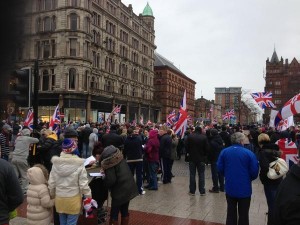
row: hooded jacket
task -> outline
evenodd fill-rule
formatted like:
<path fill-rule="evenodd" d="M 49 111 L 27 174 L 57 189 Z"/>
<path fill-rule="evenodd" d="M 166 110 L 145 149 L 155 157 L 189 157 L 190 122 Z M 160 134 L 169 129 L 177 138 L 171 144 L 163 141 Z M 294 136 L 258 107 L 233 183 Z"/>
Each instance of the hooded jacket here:
<path fill-rule="evenodd" d="M 149 138 L 147 142 L 145 147 L 146 159 L 149 162 L 159 162 L 159 151 L 160 143 L 158 137 L 158 131 L 156 130 L 151 130 L 149 133 Z"/>
<path fill-rule="evenodd" d="M 42 170 L 38 167 L 31 167 L 27 172 L 28 179 L 30 183 L 27 193 L 27 225 L 50 225 L 52 218 L 52 208 L 54 205 L 54 200 L 50 198 L 49 191 L 47 185 L 47 181 Z"/>
<path fill-rule="evenodd" d="M 15 148 L 12 155 L 13 155 L 13 159 L 26 160 L 29 154 L 29 148 L 30 144 L 37 143 L 40 141 L 36 138 L 30 137 L 26 135 L 17 137 L 15 143 Z"/>

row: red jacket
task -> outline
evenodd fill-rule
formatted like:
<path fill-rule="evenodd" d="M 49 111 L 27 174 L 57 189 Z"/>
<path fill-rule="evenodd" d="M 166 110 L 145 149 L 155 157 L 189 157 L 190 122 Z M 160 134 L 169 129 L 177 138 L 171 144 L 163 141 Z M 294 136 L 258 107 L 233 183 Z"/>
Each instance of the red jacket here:
<path fill-rule="evenodd" d="M 145 147 L 146 159 L 149 162 L 159 162 L 159 149 L 160 143 L 158 137 L 158 131 L 156 130 L 151 130 L 149 133 L 149 138 L 147 142 Z"/>

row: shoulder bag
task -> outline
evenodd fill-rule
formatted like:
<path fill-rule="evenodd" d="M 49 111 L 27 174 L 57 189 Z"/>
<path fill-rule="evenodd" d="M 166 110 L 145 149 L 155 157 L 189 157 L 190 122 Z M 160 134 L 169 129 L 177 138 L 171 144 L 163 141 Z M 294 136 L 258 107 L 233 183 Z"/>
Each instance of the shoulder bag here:
<path fill-rule="evenodd" d="M 269 164 L 269 170 L 267 174 L 267 177 L 272 180 L 277 179 L 285 175 L 288 171 L 288 166 L 285 160 L 281 158 L 276 158 L 278 159 L 274 161 Z"/>

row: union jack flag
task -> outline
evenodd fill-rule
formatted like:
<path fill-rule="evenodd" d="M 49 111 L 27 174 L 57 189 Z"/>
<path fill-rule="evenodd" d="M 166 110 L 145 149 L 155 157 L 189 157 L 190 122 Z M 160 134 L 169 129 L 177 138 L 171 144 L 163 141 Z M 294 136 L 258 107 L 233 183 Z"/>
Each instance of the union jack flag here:
<path fill-rule="evenodd" d="M 115 115 L 120 113 L 121 111 L 121 105 L 116 105 L 118 106 L 115 106 L 111 113 L 111 115 Z"/>
<path fill-rule="evenodd" d="M 59 127 L 58 125 L 59 125 L 61 121 L 60 120 L 60 116 L 59 105 L 56 106 L 58 107 L 56 107 L 52 117 L 50 120 L 49 124 L 49 128 L 50 130 L 57 131 Z"/>
<path fill-rule="evenodd" d="M 265 109 L 266 107 L 275 108 L 276 108 L 276 107 L 272 101 L 272 92 L 259 92 L 255 93 L 251 93 L 251 95 L 257 103 L 262 109 Z"/>
<path fill-rule="evenodd" d="M 176 114 L 175 109 L 168 114 L 170 115 L 167 115 L 166 122 L 167 126 L 171 127 L 176 121 Z"/>
<path fill-rule="evenodd" d="M 177 134 L 181 136 L 182 139 L 186 130 L 187 124 L 187 118 L 188 116 L 186 102 L 186 90 L 185 90 L 183 98 L 180 106 L 178 118 L 177 122 L 174 125 L 173 129 L 175 134 Z"/>
<path fill-rule="evenodd" d="M 144 125 L 142 124 L 144 124 L 143 118 L 143 115 L 140 115 L 140 124 Z"/>
<path fill-rule="evenodd" d="M 29 108 L 28 111 L 26 119 L 24 121 L 24 126 L 28 127 L 31 131 L 33 128 L 33 116 L 34 116 L 32 108 Z"/>
<path fill-rule="evenodd" d="M 223 115 L 222 116 L 223 121 L 224 120 L 228 120 L 234 117 L 235 115 L 234 109 L 231 109 L 231 110 L 227 112 Z"/>

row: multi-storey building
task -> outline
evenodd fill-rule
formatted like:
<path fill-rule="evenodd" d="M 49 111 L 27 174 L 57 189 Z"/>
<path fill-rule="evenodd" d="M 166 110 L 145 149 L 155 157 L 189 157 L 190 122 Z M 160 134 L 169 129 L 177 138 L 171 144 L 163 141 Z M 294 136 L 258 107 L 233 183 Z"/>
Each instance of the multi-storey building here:
<path fill-rule="evenodd" d="M 141 15 L 137 15 L 133 13 L 132 5 L 126 6 L 119 0 L 28 0 L 26 2 L 23 34 L 24 38 L 18 47 L 16 57 L 19 68 L 32 65 L 37 58 L 39 62 L 39 115 L 44 120 L 48 120 L 58 102 L 64 112 L 66 120 L 97 121 L 99 116 L 110 112 L 115 105 L 122 105 L 121 112 L 123 116 L 120 122 L 131 121 L 143 114 L 145 120 L 160 121 L 160 105 L 153 100 L 154 94 L 153 80 L 154 76 L 154 58 L 155 42 L 154 19 L 152 10 L 148 4 Z"/>
<path fill-rule="evenodd" d="M 155 99 L 162 105 L 161 116 L 163 122 L 166 121 L 166 117 L 169 113 L 175 109 L 178 112 L 181 102 L 183 98 L 184 92 L 186 89 L 186 101 L 188 114 L 194 119 L 195 94 L 195 86 L 196 82 L 189 78 L 182 72 L 171 62 L 167 59 L 156 52 L 155 53 L 155 62 L 154 66 L 155 74 L 154 82 L 155 90 Z"/>
<path fill-rule="evenodd" d="M 275 48 L 270 61 L 269 57 L 266 61 L 266 65 L 265 84 L 265 91 L 272 92 L 273 96 L 273 102 L 277 108 L 281 108 L 288 100 L 300 92 L 300 66 L 299 62 L 295 58 L 289 63 L 288 59 L 283 60 L 283 58 L 279 59 L 275 50 Z M 264 124 L 269 122 L 270 109 L 266 109 L 264 115 Z M 299 118 L 296 119 L 299 120 Z"/>
<path fill-rule="evenodd" d="M 218 123 L 222 123 L 221 116 L 221 105 L 215 104 L 214 100 L 208 100 L 202 97 L 195 100 L 195 120 L 199 122 L 203 122 L 205 124 Z"/>
<path fill-rule="evenodd" d="M 215 88 L 215 103 L 222 106 L 222 114 L 226 113 L 225 112 L 230 110 L 233 109 L 235 110 L 235 115 L 237 119 L 238 123 L 240 121 L 240 117 L 241 109 L 240 111 L 241 105 L 241 93 L 242 95 L 241 87 L 228 87 L 230 88 L 222 87 L 217 87 L 219 88 Z"/>

